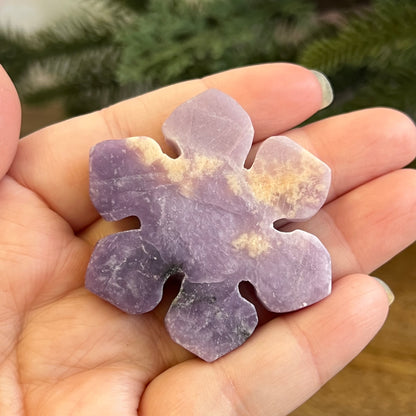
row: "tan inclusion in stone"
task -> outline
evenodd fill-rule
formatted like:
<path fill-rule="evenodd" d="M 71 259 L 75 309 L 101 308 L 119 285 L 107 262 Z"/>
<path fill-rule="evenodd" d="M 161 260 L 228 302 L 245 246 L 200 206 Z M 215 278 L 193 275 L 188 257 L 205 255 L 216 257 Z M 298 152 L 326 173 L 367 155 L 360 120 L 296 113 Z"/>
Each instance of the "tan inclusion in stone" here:
<path fill-rule="evenodd" d="M 259 234 L 254 232 L 248 233 L 242 233 L 234 240 L 232 242 L 233 247 L 239 250 L 246 250 L 251 258 L 255 258 L 269 250 L 271 246 L 267 238 Z"/>
<path fill-rule="evenodd" d="M 321 199 L 321 194 L 326 192 L 326 186 L 322 184 L 316 183 L 316 179 L 322 175 L 325 169 L 320 163 L 310 158 L 310 154 L 303 149 L 299 159 L 289 160 L 282 163 L 278 161 L 274 164 L 264 162 L 255 164 L 247 173 L 247 182 L 253 195 L 258 201 L 270 206 L 275 206 L 284 201 L 288 206 L 288 216 L 294 216 L 306 204 L 316 205 Z"/>
<path fill-rule="evenodd" d="M 243 189 L 241 181 L 241 175 L 239 175 L 233 172 L 226 175 L 226 177 L 227 183 L 231 191 L 237 196 L 241 196 L 242 194 Z"/>
<path fill-rule="evenodd" d="M 134 150 L 146 165 L 150 166 L 156 162 L 160 164 L 165 171 L 168 179 L 174 183 L 179 184 L 180 189 L 185 196 L 190 196 L 193 190 L 195 180 L 199 180 L 206 175 L 213 175 L 224 163 L 222 160 L 204 155 L 198 154 L 193 155 L 193 159 L 189 159 L 182 155 L 174 159 L 163 153 L 158 143 L 152 139 L 147 137 L 135 137 L 127 139 L 127 146 Z"/>

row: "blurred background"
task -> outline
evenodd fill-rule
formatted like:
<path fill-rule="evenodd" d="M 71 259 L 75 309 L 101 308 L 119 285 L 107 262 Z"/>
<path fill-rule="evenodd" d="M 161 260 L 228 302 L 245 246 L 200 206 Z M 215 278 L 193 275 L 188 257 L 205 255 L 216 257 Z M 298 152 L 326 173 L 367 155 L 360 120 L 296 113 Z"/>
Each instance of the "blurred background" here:
<path fill-rule="evenodd" d="M 347 111 L 376 106 L 395 107 L 416 119 L 416 0 L 343 0 L 335 2 L 328 0 L 63 0 L 0 0 L 0 61 L 16 84 L 23 106 L 22 136 L 56 121 L 95 110 L 115 102 L 161 86 L 238 66 L 277 61 L 293 62 L 325 72 L 334 87 L 335 99 L 333 104 L 312 118 L 317 119 Z M 291 415 L 297 416 L 346 415 L 375 416 L 416 416 L 416 244 L 407 249 L 373 274 L 387 282 L 397 297 L 385 326 L 367 348 L 316 395 Z"/>

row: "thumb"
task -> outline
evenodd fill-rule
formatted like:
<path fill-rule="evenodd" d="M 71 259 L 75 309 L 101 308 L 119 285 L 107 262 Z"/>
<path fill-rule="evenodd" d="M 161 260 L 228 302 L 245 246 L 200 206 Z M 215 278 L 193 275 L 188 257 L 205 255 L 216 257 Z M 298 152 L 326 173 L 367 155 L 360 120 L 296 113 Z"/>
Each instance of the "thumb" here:
<path fill-rule="evenodd" d="M 11 80 L 2 66 L 0 64 L 0 178 L 3 177 L 9 168 L 14 158 L 16 152 L 20 130 L 21 116 L 20 102 L 15 88 Z"/>

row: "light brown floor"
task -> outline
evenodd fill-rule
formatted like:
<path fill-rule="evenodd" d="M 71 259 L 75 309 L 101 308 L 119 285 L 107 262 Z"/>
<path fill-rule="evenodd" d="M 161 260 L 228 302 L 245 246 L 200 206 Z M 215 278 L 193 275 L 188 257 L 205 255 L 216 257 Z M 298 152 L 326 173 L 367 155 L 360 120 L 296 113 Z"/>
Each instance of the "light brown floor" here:
<path fill-rule="evenodd" d="M 416 416 L 416 243 L 397 256 L 372 274 L 383 279 L 391 288 L 395 295 L 395 299 L 384 327 L 362 353 L 306 403 L 291 414 L 293 416 Z"/>
<path fill-rule="evenodd" d="M 396 298 L 384 327 L 365 350 L 311 399 L 290 415 L 293 416 L 416 416 L 416 243 L 372 274 L 383 279 L 392 289 Z M 24 107 L 22 135 L 59 120 L 63 117 L 60 105 L 55 103 L 40 109 Z"/>

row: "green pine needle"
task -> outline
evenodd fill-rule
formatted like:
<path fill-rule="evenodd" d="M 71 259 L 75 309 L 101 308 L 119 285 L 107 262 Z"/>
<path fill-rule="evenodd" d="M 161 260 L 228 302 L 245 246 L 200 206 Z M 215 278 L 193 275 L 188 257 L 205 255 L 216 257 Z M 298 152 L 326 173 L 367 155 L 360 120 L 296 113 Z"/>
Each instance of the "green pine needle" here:
<path fill-rule="evenodd" d="M 414 70 L 416 63 L 416 2 L 412 0 L 374 0 L 370 6 L 346 14 L 340 11 L 337 23 L 332 23 L 316 11 L 314 2 L 310 0 L 115 0 L 85 0 L 77 14 L 62 20 L 31 37 L 27 37 L 6 31 L 0 31 L 0 60 L 15 81 L 23 102 L 38 102 L 57 97 L 64 101 L 70 115 L 94 110 L 140 91 L 245 65 L 277 61 L 299 62 L 305 66 L 323 71 L 329 76 L 335 91 L 334 105 L 318 114 L 317 118 L 365 107 L 379 105 L 395 107 L 416 117 Z"/>
<path fill-rule="evenodd" d="M 416 3 L 412 0 L 380 0 L 375 3 L 374 8 L 369 8 L 364 12 L 356 13 L 335 36 L 315 41 L 304 50 L 300 58 L 300 63 L 308 67 L 317 68 L 324 71 L 328 74 L 333 74 L 345 66 L 359 67 L 364 65 L 374 68 L 385 66 L 396 59 L 398 55 L 405 53 L 416 48 Z"/>
<path fill-rule="evenodd" d="M 316 29 L 317 21 L 312 3 L 302 0 L 284 0 L 277 2 L 269 0 L 235 0 L 231 2 L 223 0 L 213 0 L 192 3 L 182 0 L 150 0 L 147 12 L 140 15 L 119 36 L 123 51 L 118 73 L 120 82 L 151 81 L 154 86 L 164 85 L 189 78 L 199 77 L 233 67 L 268 61 L 283 60 L 293 60 L 296 54 L 296 48 Z M 292 33 L 297 33 L 299 40 L 294 42 L 286 36 L 284 28 L 290 28 Z"/>

